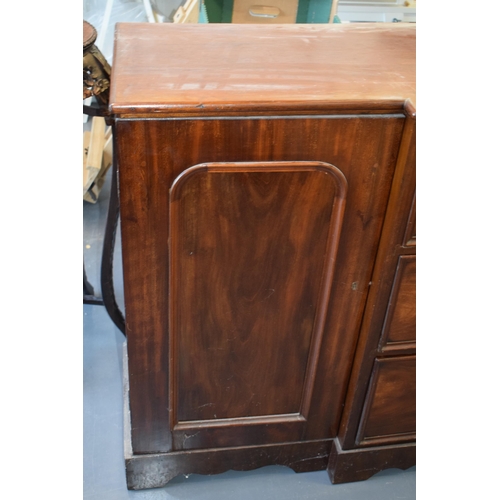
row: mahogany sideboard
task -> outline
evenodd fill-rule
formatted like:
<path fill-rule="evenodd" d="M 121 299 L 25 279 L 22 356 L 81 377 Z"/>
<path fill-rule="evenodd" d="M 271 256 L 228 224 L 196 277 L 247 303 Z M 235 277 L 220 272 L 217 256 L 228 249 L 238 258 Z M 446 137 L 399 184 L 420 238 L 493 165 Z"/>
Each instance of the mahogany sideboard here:
<path fill-rule="evenodd" d="M 220 25 L 117 24 L 109 109 L 114 119 L 115 155 L 118 166 L 126 317 L 128 381 L 125 393 L 127 482 L 130 489 L 160 487 L 180 473 L 215 474 L 231 469 L 246 470 L 274 464 L 287 466 L 298 472 L 327 469 L 333 483 L 364 479 L 387 467 L 407 468 L 415 463 L 415 25 L 359 24 L 339 25 Z"/>

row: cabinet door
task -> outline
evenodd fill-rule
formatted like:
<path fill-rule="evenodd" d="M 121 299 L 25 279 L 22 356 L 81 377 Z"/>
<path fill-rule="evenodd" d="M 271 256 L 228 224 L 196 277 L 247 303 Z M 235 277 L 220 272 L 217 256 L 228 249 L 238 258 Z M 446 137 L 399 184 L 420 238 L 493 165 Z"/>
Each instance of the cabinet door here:
<path fill-rule="evenodd" d="M 187 169 L 176 180 L 170 192 L 170 366 L 172 385 L 171 402 L 174 449 L 261 444 L 275 440 L 300 440 L 306 424 L 326 315 L 347 193 L 347 182 L 341 171 L 332 165 L 316 162 L 255 162 L 251 163 L 207 163 Z"/>
<path fill-rule="evenodd" d="M 332 438 L 336 433 L 395 165 L 403 119 L 400 115 L 370 116 L 264 117 L 117 121 L 123 250 L 130 380 L 130 400 L 134 453 L 239 446 Z"/>

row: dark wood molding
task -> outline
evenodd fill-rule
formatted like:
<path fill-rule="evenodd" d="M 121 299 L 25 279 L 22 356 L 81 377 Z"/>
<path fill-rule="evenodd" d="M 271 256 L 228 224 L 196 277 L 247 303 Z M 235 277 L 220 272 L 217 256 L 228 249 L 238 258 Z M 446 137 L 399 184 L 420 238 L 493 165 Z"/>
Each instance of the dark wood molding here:
<path fill-rule="evenodd" d="M 380 339 L 379 349 L 383 351 L 416 347 L 416 255 L 400 255 L 397 262 L 395 275 Z"/>
<path fill-rule="evenodd" d="M 129 380 L 126 343 L 124 343 L 123 353 L 124 357 L 124 386 L 124 445 L 125 463 L 128 489 L 133 490 L 164 487 L 170 480 L 179 475 L 193 473 L 207 475 L 217 474 L 230 470 L 250 470 L 269 465 L 281 465 L 286 466 L 298 473 L 322 470 L 326 470 L 333 439 L 313 441 L 285 442 L 274 445 L 248 446 L 179 451 L 159 454 L 138 455 L 133 453 L 132 448 L 129 396 Z"/>
<path fill-rule="evenodd" d="M 343 450 L 337 438 L 334 438 L 331 452 L 327 469 L 331 482 L 335 484 L 366 480 L 378 472 L 391 468 L 396 468 L 406 470 L 416 464 L 416 447 L 415 443 L 411 443 L 388 446 L 382 446 L 362 449 L 348 450 Z"/>
<path fill-rule="evenodd" d="M 416 125 L 414 118 L 407 116 L 400 148 L 385 219 L 372 278 L 372 284 L 368 298 L 356 352 L 349 389 L 347 393 L 343 415 L 338 434 L 339 441 L 346 450 L 356 447 L 356 437 L 360 423 L 362 410 L 365 404 L 365 398 L 368 392 L 373 363 L 376 357 L 381 358 L 415 353 L 415 342 L 408 342 L 386 346 L 381 342 L 384 324 L 390 307 L 390 298 L 394 285 L 394 280 L 397 276 L 397 264 L 402 255 L 415 256 L 416 246 L 405 248 L 402 244 L 405 236 L 415 193 L 416 157 L 415 151 Z"/>
<path fill-rule="evenodd" d="M 398 356 L 387 358 L 376 358 L 374 362 L 367 395 L 366 395 L 356 438 L 356 446 L 372 445 L 416 441 L 416 396 L 415 392 L 416 384 L 416 356 Z"/>

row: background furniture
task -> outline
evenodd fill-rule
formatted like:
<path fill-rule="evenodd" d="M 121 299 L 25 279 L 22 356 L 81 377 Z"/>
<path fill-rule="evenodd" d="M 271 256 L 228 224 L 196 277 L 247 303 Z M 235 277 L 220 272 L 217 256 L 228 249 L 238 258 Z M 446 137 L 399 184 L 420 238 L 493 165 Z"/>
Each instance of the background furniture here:
<path fill-rule="evenodd" d="M 108 112 L 110 79 L 111 69 L 105 58 L 95 44 L 97 33 L 95 29 L 90 23 L 83 21 L 83 100 L 94 97 L 98 106 L 83 104 L 83 113 L 103 121 L 100 125 L 102 134 L 102 142 L 99 146 L 97 142 L 89 145 L 88 156 L 100 157 L 103 153 L 91 154 L 92 149 L 99 149 L 104 148 L 104 118 L 110 126 L 114 123 Z M 125 334 L 125 323 L 123 315 L 116 302 L 113 283 L 113 264 L 115 240 L 119 214 L 119 206 L 117 186 L 117 164 L 113 162 L 110 198 L 103 246 L 101 266 L 101 286 L 102 298 L 96 297 L 92 286 L 87 278 L 84 264 L 83 268 L 83 303 L 95 305 L 103 305 L 112 320 L 121 332 Z M 98 182 L 98 173 L 93 180 Z"/>
<path fill-rule="evenodd" d="M 337 0 L 269 0 L 262 2 L 257 2 L 250 0 L 204 0 L 209 23 L 251 23 L 272 24 L 295 23 L 332 23 L 337 9 Z"/>
<path fill-rule="evenodd" d="M 412 309 L 413 223 L 407 224 L 414 195 L 415 29 L 408 25 L 210 26 L 120 24 L 117 30 L 110 108 L 114 117 L 115 151 L 119 168 L 128 363 L 126 418 L 130 420 L 126 448 L 128 488 L 135 489 L 161 486 L 180 473 L 218 473 L 229 469 L 246 470 L 270 464 L 286 465 L 299 472 L 328 468 L 333 482 L 358 479 L 369 449 L 371 474 L 386 467 L 412 465 L 414 450 L 412 387 L 413 339 L 408 319 Z M 349 449 L 360 457 L 351 472 L 341 458 Z"/>

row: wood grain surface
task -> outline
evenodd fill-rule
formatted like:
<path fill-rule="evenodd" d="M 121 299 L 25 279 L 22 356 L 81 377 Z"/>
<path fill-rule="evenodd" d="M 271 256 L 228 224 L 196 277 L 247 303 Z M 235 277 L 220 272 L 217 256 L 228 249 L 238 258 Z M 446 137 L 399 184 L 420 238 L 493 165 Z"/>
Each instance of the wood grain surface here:
<path fill-rule="evenodd" d="M 127 346 L 125 342 L 124 349 L 123 373 L 124 377 L 124 449 L 127 483 L 128 489 L 140 489 L 162 487 L 177 475 L 194 473 L 201 474 L 218 474 L 230 469 L 235 470 L 249 470 L 268 465 L 280 465 L 287 466 L 296 472 L 305 472 L 323 470 L 327 467 L 328 459 L 332 445 L 332 440 L 284 442 L 275 445 L 247 446 L 178 451 L 156 454 L 134 454 L 132 447 L 130 414 L 129 407 L 129 381 L 127 351 Z"/>
<path fill-rule="evenodd" d="M 312 162 L 255 162 L 251 163 L 220 163 L 199 165 L 182 173 L 171 188 L 170 261 L 170 328 L 173 429 L 178 430 L 177 422 L 190 421 L 191 440 L 185 438 L 186 425 L 181 426 L 182 447 L 201 447 L 203 442 L 222 445 L 215 437 L 214 423 L 229 436 L 229 428 L 239 427 L 238 436 L 223 439 L 224 446 L 268 442 L 271 425 L 281 423 L 283 428 L 293 427 L 291 436 L 281 433 L 279 441 L 299 439 L 310 401 L 333 275 L 347 191 L 347 183 L 342 173 L 332 165 Z M 274 416 L 271 420 L 251 417 Z M 202 420 L 210 420 L 208 429 Z"/>
<path fill-rule="evenodd" d="M 337 435 L 330 460 L 333 481 L 362 479 L 389 465 L 406 467 L 414 463 L 414 444 L 397 444 L 412 437 L 414 411 L 412 395 L 415 345 L 405 326 L 414 287 L 415 219 L 415 26 L 402 24 L 260 25 L 156 25 L 131 23 L 117 25 L 110 108 L 115 120 L 116 154 L 119 170 L 124 279 L 130 379 L 131 455 L 127 463 L 129 487 L 141 488 L 183 472 L 215 473 L 235 467 L 246 469 L 273 463 L 288 465 L 299 471 L 326 467 L 326 448 Z"/>
<path fill-rule="evenodd" d="M 414 197 L 410 215 L 407 226 L 407 229 L 404 240 L 404 246 L 416 246 L 416 194 Z"/>
<path fill-rule="evenodd" d="M 381 348 L 389 346 L 393 349 L 407 344 L 416 342 L 416 256 L 412 255 L 401 255 L 398 261 L 393 286 L 390 297 L 381 337 Z"/>
<path fill-rule="evenodd" d="M 210 112 L 287 111 L 305 110 L 323 112 L 334 109 L 375 110 L 393 111 L 415 106 L 415 25 L 402 23 L 287 25 L 249 25 L 213 24 L 191 26 L 170 24 L 117 23 L 110 104 L 111 112 L 122 116 L 183 114 L 205 115 Z"/>
<path fill-rule="evenodd" d="M 177 418 L 182 421 L 300 413 L 303 389 L 318 304 L 328 299 L 331 283 L 321 281 L 330 258 L 334 260 L 338 242 L 330 249 L 327 245 L 333 210 L 343 210 L 347 188 L 338 185 L 337 178 L 320 169 L 295 162 L 283 164 L 280 172 L 276 163 L 236 164 L 217 164 L 218 170 L 202 168 L 181 185 L 177 182 L 171 192 L 171 325 L 170 335 L 178 347 L 173 359 L 178 362 L 177 383 L 185 390 L 178 392 Z M 340 232 L 342 218 L 332 229 Z"/>
<path fill-rule="evenodd" d="M 408 116 L 405 123 L 398 162 L 392 184 L 392 188 L 372 279 L 373 283 L 369 293 L 347 395 L 338 438 L 343 450 L 349 450 L 358 446 L 356 439 L 369 388 L 374 360 L 386 356 L 415 355 L 416 345 L 413 332 L 415 328 L 414 321 L 416 276 L 412 274 L 406 282 L 404 306 L 411 317 L 403 317 L 404 311 L 391 310 L 391 294 L 394 289 L 399 259 L 412 264 L 408 269 L 412 273 L 415 268 L 416 239 L 407 247 L 408 235 L 413 232 L 411 225 L 415 196 L 416 170 L 416 122 L 413 116 Z M 389 326 L 387 322 L 394 313 L 406 324 L 403 334 L 404 341 L 387 344 L 383 335 L 384 325 Z M 390 334 L 386 328 L 385 334 Z"/>
<path fill-rule="evenodd" d="M 183 367 L 182 356 L 188 356 L 189 364 L 195 369 L 200 347 L 195 349 L 193 355 L 169 353 L 169 264 L 170 190 L 179 174 L 196 165 L 211 162 L 324 162 L 339 168 L 346 178 L 348 187 L 344 217 L 339 243 L 333 282 L 324 323 L 321 348 L 316 348 L 317 366 L 308 406 L 307 424 L 302 431 L 302 439 L 331 438 L 339 421 L 350 369 L 396 161 L 404 119 L 400 114 L 363 117 L 337 115 L 332 117 L 142 120 L 116 120 L 119 158 L 123 256 L 130 373 L 130 397 L 134 453 L 166 452 L 172 449 L 171 420 L 173 409 L 169 391 L 173 361 Z M 244 258 L 248 261 L 248 273 L 259 272 L 249 282 L 232 285 L 233 298 L 223 289 L 215 290 L 206 279 L 202 280 L 210 295 L 199 302 L 181 305 L 191 310 L 194 318 L 186 348 L 193 344 L 195 328 L 206 328 L 197 307 L 205 312 L 206 327 L 213 332 L 218 330 L 212 319 L 225 314 L 224 324 L 232 327 L 242 338 L 231 341 L 235 351 L 213 351 L 214 383 L 221 381 L 223 363 L 239 367 L 235 376 L 248 375 L 240 389 L 245 396 L 257 395 L 246 403 L 233 386 L 228 393 L 235 397 L 236 409 L 231 411 L 222 391 L 229 386 L 209 388 L 210 397 L 195 394 L 196 388 L 180 385 L 178 391 L 190 394 L 181 409 L 184 418 L 205 418 L 209 416 L 209 403 L 215 403 L 224 415 L 258 415 L 256 401 L 270 411 L 297 411 L 298 395 L 293 393 L 282 394 L 272 388 L 276 402 L 263 398 L 259 383 L 269 389 L 273 383 L 285 384 L 283 388 L 296 390 L 304 379 L 304 369 L 312 315 L 308 310 L 309 304 L 318 307 L 318 287 L 324 276 L 324 251 L 333 191 L 325 174 L 325 186 L 319 186 L 311 173 L 298 172 L 278 175 L 263 172 L 256 176 L 233 174 L 217 181 L 205 179 L 194 191 L 214 194 L 214 200 L 208 202 L 208 215 L 204 215 L 198 202 L 186 211 L 182 223 L 191 233 L 202 229 L 197 219 L 207 222 L 206 216 L 222 241 L 229 241 L 228 234 L 239 244 L 240 252 L 225 256 L 221 248 L 217 261 L 235 265 L 235 276 L 244 276 Z M 263 314 L 274 328 L 292 324 L 265 303 L 283 302 L 284 292 L 290 310 L 305 323 L 292 329 L 299 334 L 295 344 L 288 342 L 290 332 L 275 330 L 272 335 L 262 335 L 260 346 L 253 336 L 258 332 L 238 321 L 232 308 L 251 299 L 260 307 L 243 313 L 252 326 L 262 325 L 262 319 L 251 315 Z M 264 227 L 266 235 L 272 231 L 285 246 L 274 245 L 271 238 L 263 237 L 262 249 L 247 236 L 260 237 L 257 228 L 252 226 L 259 216 L 266 222 L 264 207 L 272 209 Z M 206 273 L 227 287 L 229 274 L 214 277 L 209 260 L 202 260 L 198 275 Z M 297 282 L 303 279 L 305 287 L 298 287 L 294 298 L 291 287 L 276 291 L 277 280 Z M 293 361 L 293 367 L 282 366 L 287 378 L 280 379 L 268 362 L 279 363 L 281 355 L 284 364 Z M 213 333 L 213 342 L 205 347 L 223 347 L 231 337 L 218 337 Z M 302 237 L 287 233 L 296 221 L 305 231 Z M 200 380 L 201 374 L 189 374 L 189 368 L 181 368 L 188 381 Z M 225 216 L 219 221 L 212 219 L 219 203 Z M 241 349 L 244 342 L 250 342 L 258 357 Z M 211 375 L 204 371 L 209 380 L 198 386 L 201 392 L 210 386 Z M 239 213 L 238 222 L 230 217 L 231 208 Z M 287 190 L 292 189 L 297 203 L 295 208 Z M 204 238 L 210 237 L 210 229 L 206 227 L 200 235 Z M 300 242 L 296 255 L 291 243 L 295 240 Z M 277 222 L 279 212 L 284 218 L 282 225 Z M 193 248 L 204 249 L 202 241 Z M 304 183 L 304 193 L 300 192 L 299 183 Z M 303 267 L 315 275 L 306 276 Z M 317 249 L 310 243 L 316 237 Z M 276 441 L 283 435 L 276 430 Z M 251 254 L 259 251 L 260 260 Z M 198 407 L 188 408 L 191 403 L 198 403 Z"/>
<path fill-rule="evenodd" d="M 382 470 L 392 468 L 407 469 L 415 465 L 416 461 L 416 447 L 415 443 L 396 444 L 392 446 L 378 446 L 361 449 L 346 450 L 342 449 L 338 439 L 333 439 L 333 446 L 331 451 L 327 470 L 331 481 L 334 484 L 365 480 L 371 477 Z"/>
<path fill-rule="evenodd" d="M 202 474 L 206 475 L 219 474 L 229 470 L 245 471 L 271 465 L 287 466 L 296 472 L 308 472 L 326 469 L 332 444 L 332 439 L 322 441 L 307 441 L 261 446 L 195 450 L 152 455 L 137 455 L 127 456 L 125 461 L 128 489 L 135 490 L 163 487 L 173 478 L 182 474 Z"/>
<path fill-rule="evenodd" d="M 366 400 L 356 441 L 361 445 L 368 445 L 415 441 L 416 425 L 416 356 L 402 356 L 375 360 L 368 394 Z"/>

